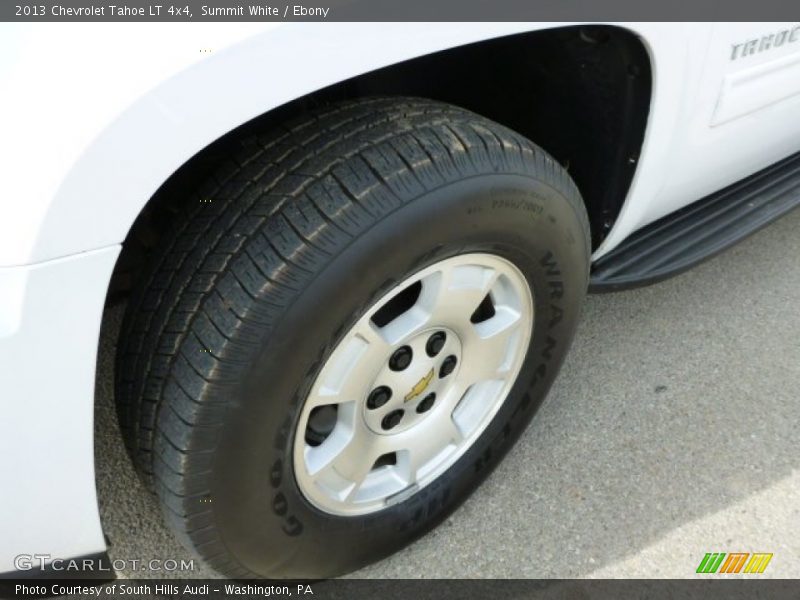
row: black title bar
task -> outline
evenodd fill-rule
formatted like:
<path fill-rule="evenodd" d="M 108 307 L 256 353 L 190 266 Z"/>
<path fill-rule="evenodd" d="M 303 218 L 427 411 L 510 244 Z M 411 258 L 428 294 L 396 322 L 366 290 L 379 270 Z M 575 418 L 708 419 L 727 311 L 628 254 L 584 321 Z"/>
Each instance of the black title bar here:
<path fill-rule="evenodd" d="M 179 0 L 174 3 L 142 0 L 37 0 L 29 2 L 3 0 L 0 4 L 0 21 L 16 22 L 232 22 L 330 21 L 334 22 L 405 21 L 411 22 L 554 21 L 606 22 L 645 21 L 795 21 L 800 13 L 799 0 L 326 0 L 240 2 L 215 0 Z"/>

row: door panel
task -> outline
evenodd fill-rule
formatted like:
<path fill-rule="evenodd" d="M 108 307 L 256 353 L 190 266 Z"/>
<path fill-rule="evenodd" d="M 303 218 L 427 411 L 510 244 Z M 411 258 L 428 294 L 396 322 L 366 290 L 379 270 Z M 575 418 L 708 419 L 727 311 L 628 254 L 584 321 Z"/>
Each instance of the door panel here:
<path fill-rule="evenodd" d="M 683 104 L 682 126 L 678 128 L 672 142 L 670 165 L 655 209 L 646 220 L 651 221 L 745 177 L 791 154 L 800 150 L 800 24 L 774 23 L 719 23 L 711 26 L 702 77 L 691 99 Z"/>

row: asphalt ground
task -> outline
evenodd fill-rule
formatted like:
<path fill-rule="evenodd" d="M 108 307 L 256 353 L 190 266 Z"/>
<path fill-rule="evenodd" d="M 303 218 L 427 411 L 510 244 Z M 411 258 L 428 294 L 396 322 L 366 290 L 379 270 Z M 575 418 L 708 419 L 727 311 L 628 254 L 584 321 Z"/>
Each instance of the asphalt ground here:
<path fill-rule="evenodd" d="M 800 565 L 800 211 L 796 211 L 736 247 L 681 276 L 644 289 L 589 297 L 571 353 L 547 401 L 516 447 L 483 486 L 440 527 L 406 549 L 353 575 L 374 578 L 569 578 L 602 577 L 623 578 L 691 578 L 706 552 L 767 552 L 775 554 L 762 577 L 799 577 Z M 120 442 L 113 405 L 113 349 L 123 308 L 110 309 L 105 317 L 97 391 L 97 470 L 101 515 L 113 559 L 192 559 L 164 528 L 156 502 L 142 487 Z M 195 571 L 172 573 L 181 577 L 211 577 L 215 574 L 198 565 Z M 166 572 L 126 572 L 121 577 L 164 577 Z"/>

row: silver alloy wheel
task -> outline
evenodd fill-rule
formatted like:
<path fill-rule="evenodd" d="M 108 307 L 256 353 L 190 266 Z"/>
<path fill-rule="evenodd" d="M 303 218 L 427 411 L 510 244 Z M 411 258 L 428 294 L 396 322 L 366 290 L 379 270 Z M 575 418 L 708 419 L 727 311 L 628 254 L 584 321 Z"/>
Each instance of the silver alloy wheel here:
<path fill-rule="evenodd" d="M 406 499 L 445 472 L 474 443 L 501 407 L 521 368 L 530 339 L 534 321 L 532 292 L 524 276 L 512 263 L 496 255 L 472 253 L 443 260 L 406 279 L 374 304 L 341 340 L 323 366 L 305 402 L 294 437 L 294 473 L 302 494 L 317 508 L 333 515 L 352 516 L 374 512 Z"/>

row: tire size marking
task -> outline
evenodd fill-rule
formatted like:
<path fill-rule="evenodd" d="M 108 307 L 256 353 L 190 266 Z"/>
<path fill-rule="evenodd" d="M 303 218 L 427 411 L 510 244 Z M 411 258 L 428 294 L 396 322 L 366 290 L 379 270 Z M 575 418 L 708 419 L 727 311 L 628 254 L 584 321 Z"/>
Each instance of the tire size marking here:
<path fill-rule="evenodd" d="M 467 208 L 467 214 L 471 215 L 483 213 L 488 210 L 520 210 L 527 214 L 534 220 L 539 218 L 544 212 L 544 205 L 530 201 L 530 193 L 525 192 L 524 198 L 514 199 L 506 197 L 492 199 L 490 207 L 476 206 Z M 508 190 L 503 190 L 504 195 L 508 194 Z"/>
<path fill-rule="evenodd" d="M 521 210 L 525 212 L 530 213 L 537 217 L 543 213 L 544 209 L 542 205 L 530 202 L 527 198 L 527 193 L 526 198 L 516 199 L 503 198 L 497 199 L 493 199 L 491 205 L 492 209 L 508 209 Z"/>

